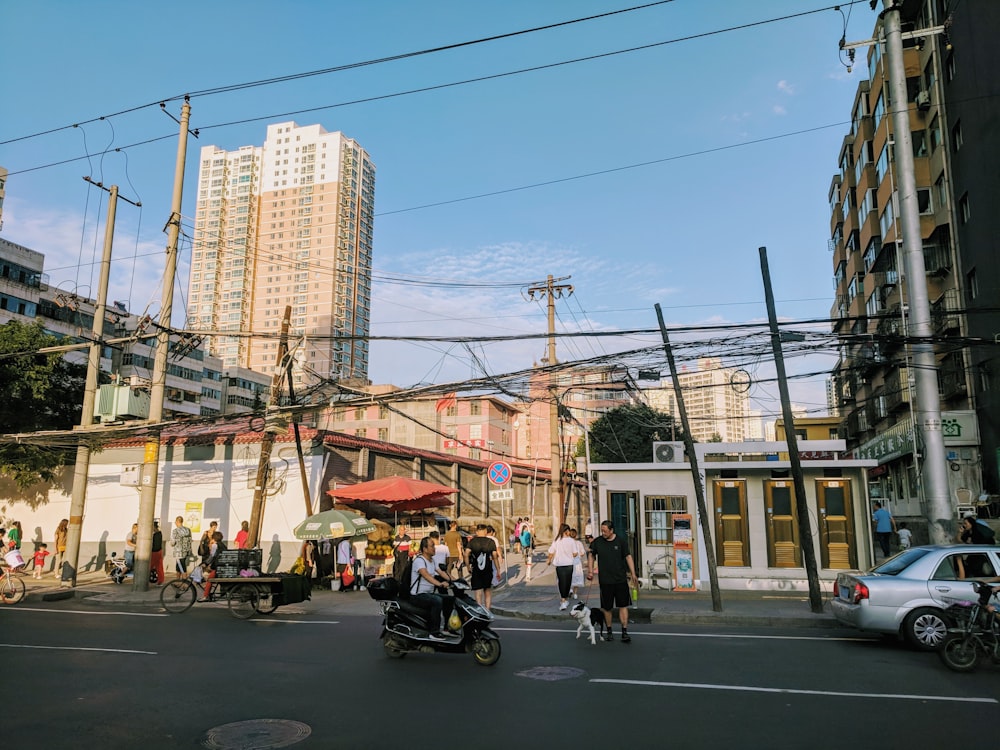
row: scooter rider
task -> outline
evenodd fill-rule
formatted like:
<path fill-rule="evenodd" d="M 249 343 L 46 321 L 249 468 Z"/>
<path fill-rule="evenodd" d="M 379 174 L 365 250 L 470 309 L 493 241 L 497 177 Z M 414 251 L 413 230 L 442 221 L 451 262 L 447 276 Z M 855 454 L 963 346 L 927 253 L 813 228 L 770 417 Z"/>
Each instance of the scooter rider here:
<path fill-rule="evenodd" d="M 429 609 L 428 621 L 431 629 L 430 639 L 443 640 L 449 637 L 440 627 L 442 612 L 446 623 L 454 608 L 454 596 L 438 593 L 439 588 L 447 590 L 448 582 L 439 580 L 435 576 L 451 579 L 446 571 L 434 569 L 433 560 L 435 549 L 434 540 L 429 536 L 421 539 L 419 555 L 413 559 L 410 583 L 410 602 Z"/>

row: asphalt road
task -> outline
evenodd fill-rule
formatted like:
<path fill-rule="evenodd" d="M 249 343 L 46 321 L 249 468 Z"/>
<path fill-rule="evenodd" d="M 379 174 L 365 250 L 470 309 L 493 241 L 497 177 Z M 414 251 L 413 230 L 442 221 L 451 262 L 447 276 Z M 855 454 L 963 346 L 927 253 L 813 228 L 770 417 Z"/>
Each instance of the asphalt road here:
<path fill-rule="evenodd" d="M 166 615 L 149 608 L 99 607 L 70 602 L 0 608 L 0 652 L 6 695 L 0 742 L 5 747 L 193 748 L 211 739 L 216 747 L 285 746 L 246 744 L 256 730 L 305 737 L 293 747 L 342 748 L 562 748 L 578 744 L 590 747 L 753 748 L 988 747 L 1000 712 L 1000 667 L 985 665 L 969 676 L 951 673 L 931 654 L 916 653 L 889 641 L 859 637 L 855 632 L 760 629 L 712 630 L 647 625 L 634 627 L 632 644 L 577 641 L 571 623 L 498 619 L 504 654 L 495 667 L 480 667 L 468 656 L 417 654 L 393 661 L 382 654 L 378 617 L 284 607 L 272 616 L 245 621 L 234 620 L 220 605 L 199 605 L 184 615 Z M 218 726 L 264 719 L 283 720 L 299 724 L 245 724 L 223 731 Z"/>

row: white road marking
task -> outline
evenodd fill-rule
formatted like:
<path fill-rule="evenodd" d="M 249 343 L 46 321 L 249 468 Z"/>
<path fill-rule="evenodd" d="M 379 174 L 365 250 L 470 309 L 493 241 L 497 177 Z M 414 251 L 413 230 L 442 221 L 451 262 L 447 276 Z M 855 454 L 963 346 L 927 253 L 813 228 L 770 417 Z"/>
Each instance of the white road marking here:
<path fill-rule="evenodd" d="M 950 696 L 876 693 L 860 693 L 782 688 L 772 688 L 748 686 L 669 682 L 616 679 L 595 679 L 589 681 L 593 683 L 620 684 L 653 687 L 667 687 L 697 689 L 808 695 L 874 699 L 889 699 L 997 704 L 997 699 L 985 698 Z"/>
<path fill-rule="evenodd" d="M 10 644 L 0 643 L 0 648 L 19 648 L 28 649 L 53 650 L 82 651 L 145 655 L 158 655 L 159 652 L 124 649 L 113 649 L 107 648 L 85 647 L 51 646 L 16 644 Z"/>
<path fill-rule="evenodd" d="M 74 610 L 39 608 L 35 608 L 18 606 L 0 609 L 0 612 L 16 612 L 20 611 L 33 612 L 39 612 L 63 614 L 71 614 L 94 615 L 104 616 L 113 615 L 135 617 L 170 617 L 170 613 L 146 613 L 119 611 Z"/>
<path fill-rule="evenodd" d="M 745 639 L 789 640 L 833 642 L 871 642 L 873 638 L 858 637 L 791 636 L 740 634 L 699 633 L 655 632 L 642 632 L 630 631 L 630 635 L 634 637 L 661 637 L 694 638 Z M 496 627 L 492 630 L 500 631 L 523 632 L 558 633 L 575 633 L 577 629 L 532 628 Z"/>
<path fill-rule="evenodd" d="M 290 620 L 275 618 L 268 619 L 253 619 L 248 621 L 254 624 L 265 624 L 265 625 L 274 623 L 289 624 L 305 624 L 309 625 L 314 624 L 340 624 L 340 621 L 312 621 Z"/>

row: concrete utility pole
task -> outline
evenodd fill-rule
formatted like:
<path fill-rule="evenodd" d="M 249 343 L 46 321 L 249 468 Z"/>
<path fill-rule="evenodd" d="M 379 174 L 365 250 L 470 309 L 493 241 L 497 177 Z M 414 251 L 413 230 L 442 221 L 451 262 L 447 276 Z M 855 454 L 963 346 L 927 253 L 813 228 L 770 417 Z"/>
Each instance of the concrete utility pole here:
<path fill-rule="evenodd" d="M 89 346 L 88 359 L 81 419 L 78 429 L 82 432 L 92 429 L 94 422 L 94 410 L 98 383 L 112 251 L 118 194 L 118 185 L 107 188 L 85 176 L 84 180 L 110 192 L 97 296 L 95 302 L 92 340 Z M 60 573 L 61 585 L 76 585 L 83 518 L 85 509 L 91 449 L 82 435 L 76 456 L 64 561 Z M 122 198 L 136 206 L 142 205 Z"/>
<path fill-rule="evenodd" d="M 811 612 L 818 614 L 822 613 L 823 605 L 808 507 L 794 424 L 794 417 L 791 406 L 781 344 L 781 337 L 777 322 L 774 300 L 765 247 L 759 247 L 759 254 L 776 369 L 788 450 L 794 487 L 801 548 L 807 576 Z"/>
<path fill-rule="evenodd" d="M 883 23 L 886 45 L 886 57 L 896 164 L 906 289 L 909 299 L 910 314 L 908 321 L 907 338 L 916 342 L 912 345 L 915 388 L 913 414 L 923 440 L 923 470 L 924 509 L 931 543 L 944 544 L 954 540 L 954 511 L 949 495 L 938 386 L 938 366 L 931 339 L 932 333 L 930 309 L 927 289 L 909 116 L 900 13 L 902 4 L 895 0 L 884 0 Z"/>
<path fill-rule="evenodd" d="M 704 479 L 697 461 L 692 434 L 689 424 L 686 408 L 672 350 L 660 306 L 657 302 L 655 309 L 669 367 L 678 413 L 683 428 L 685 448 L 689 459 L 698 509 L 699 524 L 705 545 L 713 607 L 713 611 L 721 612 L 723 608 L 717 573 L 717 561 L 712 541 L 711 522 L 704 491 Z"/>
<path fill-rule="evenodd" d="M 167 223 L 167 242 L 161 306 L 152 380 L 149 422 L 155 425 L 162 421 L 172 310 L 172 304 L 180 229 L 183 187 L 190 108 L 189 102 L 186 97 L 181 112 L 179 136 L 170 219 Z M 160 438 L 160 431 L 156 428 L 145 440 L 138 520 L 139 525 L 135 557 L 133 591 L 148 591 L 152 538 L 152 524 L 155 516 Z"/>
<path fill-rule="evenodd" d="M 277 426 L 267 420 L 280 401 L 282 379 L 285 371 L 285 360 L 291 315 L 291 305 L 286 305 L 281 326 L 278 350 L 265 422 L 264 433 L 262 437 L 258 467 L 255 483 L 249 528 L 248 547 L 253 548 L 259 547 L 263 516 L 263 511 L 270 471 L 270 458 L 274 443 Z"/>
<path fill-rule="evenodd" d="M 529 299 L 535 299 L 536 294 L 547 299 L 548 325 L 548 345 L 547 364 L 550 369 L 549 384 L 551 398 L 549 416 L 551 467 L 552 484 L 554 495 L 554 520 L 558 518 L 558 524 L 553 530 L 554 535 L 558 528 L 565 520 L 565 513 L 563 483 L 563 468 L 559 430 L 559 401 L 557 389 L 558 379 L 554 367 L 556 363 L 555 322 L 555 297 L 561 298 L 565 292 L 567 297 L 573 293 L 573 285 L 555 285 L 553 275 L 548 275 L 545 286 L 535 286 L 528 289 Z M 557 281 L 562 281 L 570 277 L 562 277 Z"/>

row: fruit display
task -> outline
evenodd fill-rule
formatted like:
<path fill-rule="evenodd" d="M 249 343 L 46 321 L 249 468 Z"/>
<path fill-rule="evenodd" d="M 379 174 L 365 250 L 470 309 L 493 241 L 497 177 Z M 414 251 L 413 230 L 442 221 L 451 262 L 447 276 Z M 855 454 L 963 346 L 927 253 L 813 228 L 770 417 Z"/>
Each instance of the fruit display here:
<path fill-rule="evenodd" d="M 393 548 L 391 542 L 387 541 L 374 542 L 369 541 L 366 547 L 366 557 L 369 559 L 385 559 L 393 557 Z"/>

